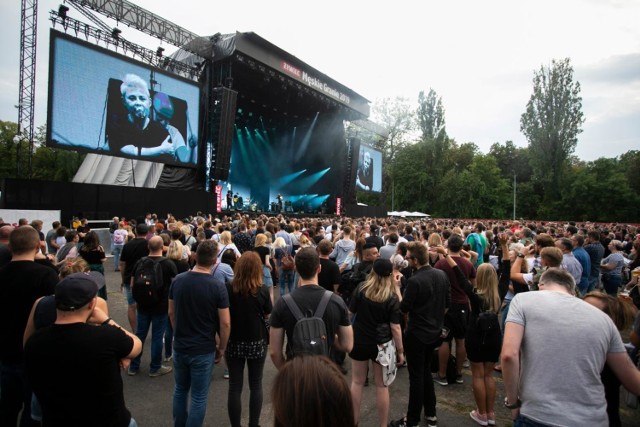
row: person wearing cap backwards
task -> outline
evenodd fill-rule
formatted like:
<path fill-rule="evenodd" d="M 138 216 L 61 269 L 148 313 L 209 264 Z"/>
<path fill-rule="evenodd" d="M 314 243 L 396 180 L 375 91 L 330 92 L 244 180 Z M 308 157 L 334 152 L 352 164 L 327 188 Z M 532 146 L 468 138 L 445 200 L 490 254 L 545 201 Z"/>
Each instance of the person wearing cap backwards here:
<path fill-rule="evenodd" d="M 31 388 L 24 374 L 24 364 L 22 338 L 33 303 L 40 297 L 52 294 L 58 279 L 55 270 L 34 262 L 36 254 L 40 249 L 40 239 L 37 231 L 32 226 L 22 226 L 11 231 L 8 241 L 12 256 L 11 261 L 0 270 L 0 301 L 2 305 L 0 312 L 0 426 L 16 426 L 19 414 L 22 409 L 21 427 L 30 425 Z"/>
<path fill-rule="evenodd" d="M 141 352 L 142 344 L 136 336 L 125 330 L 102 311 L 96 308 L 98 285 L 88 273 L 74 273 L 63 279 L 55 288 L 56 322 L 52 325 L 35 331 L 27 341 L 24 348 L 26 373 L 41 406 L 43 426 L 83 426 L 136 427 L 136 423 L 125 406 L 120 368 L 125 366 Z"/>

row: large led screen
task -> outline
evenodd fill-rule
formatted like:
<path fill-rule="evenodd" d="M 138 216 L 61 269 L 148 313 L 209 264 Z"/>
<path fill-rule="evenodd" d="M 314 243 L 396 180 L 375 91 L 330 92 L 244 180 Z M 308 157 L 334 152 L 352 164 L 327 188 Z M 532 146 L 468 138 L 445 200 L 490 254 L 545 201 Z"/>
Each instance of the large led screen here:
<path fill-rule="evenodd" d="M 197 166 L 199 109 L 200 89 L 196 83 L 168 73 L 118 54 L 52 30 L 51 37 L 47 145 L 53 147 L 193 167 Z"/>
<path fill-rule="evenodd" d="M 358 190 L 365 191 L 382 192 L 382 157 L 381 152 L 365 145 L 360 145 L 360 148 L 358 156 L 358 164 L 355 187 Z"/>

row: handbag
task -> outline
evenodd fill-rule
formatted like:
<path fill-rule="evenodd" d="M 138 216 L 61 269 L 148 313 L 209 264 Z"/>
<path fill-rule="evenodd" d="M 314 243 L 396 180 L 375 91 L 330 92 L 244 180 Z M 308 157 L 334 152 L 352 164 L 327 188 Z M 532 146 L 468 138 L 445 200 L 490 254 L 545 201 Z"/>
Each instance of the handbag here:
<path fill-rule="evenodd" d="M 383 344 L 378 344 L 378 353 L 375 361 L 382 366 L 382 379 L 385 386 L 392 384 L 395 379 L 397 373 L 396 356 L 396 348 L 393 339 Z"/>
<path fill-rule="evenodd" d="M 282 256 L 281 262 L 282 270 L 286 271 L 290 271 L 294 270 L 295 266 L 294 258 L 292 257 L 287 248 L 287 252 Z"/>
<path fill-rule="evenodd" d="M 265 358 L 267 346 L 265 340 L 261 340 L 244 342 L 245 341 L 239 341 L 237 342 L 229 340 L 226 351 L 226 355 L 233 358 L 258 359 Z"/>

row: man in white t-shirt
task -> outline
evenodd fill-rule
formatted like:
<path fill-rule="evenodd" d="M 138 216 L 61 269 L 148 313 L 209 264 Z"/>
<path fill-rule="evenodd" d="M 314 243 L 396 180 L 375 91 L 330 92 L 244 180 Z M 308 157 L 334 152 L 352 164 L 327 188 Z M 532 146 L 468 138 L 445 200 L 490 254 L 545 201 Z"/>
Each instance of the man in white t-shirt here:
<path fill-rule="evenodd" d="M 600 310 L 575 297 L 575 281 L 569 273 L 559 268 L 550 268 L 541 276 L 539 284 L 540 291 L 519 293 L 512 300 L 507 318 L 501 357 L 506 396 L 504 404 L 510 409 L 516 426 L 541 424 L 563 426 L 575 425 L 608 426 L 608 421 L 604 392 L 600 374 L 606 362 L 625 387 L 634 393 L 640 393 L 640 371 L 636 370 L 627 354 L 619 334 L 612 320 Z"/>

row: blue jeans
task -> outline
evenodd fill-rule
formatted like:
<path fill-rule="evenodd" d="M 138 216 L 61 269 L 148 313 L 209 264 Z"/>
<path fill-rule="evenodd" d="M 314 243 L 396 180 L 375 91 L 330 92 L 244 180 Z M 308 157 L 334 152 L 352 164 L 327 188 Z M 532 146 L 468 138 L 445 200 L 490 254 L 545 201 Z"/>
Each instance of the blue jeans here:
<path fill-rule="evenodd" d="M 0 426 L 16 426 L 19 414 L 22 409 L 22 412 L 19 427 L 38 426 L 41 424 L 31 419 L 31 406 L 32 390 L 27 380 L 23 363 L 18 363 L 14 364 L 2 364 L 0 368 Z"/>
<path fill-rule="evenodd" d="M 144 343 L 150 328 L 152 329 L 151 344 L 151 354 L 150 373 L 156 372 L 161 366 L 162 358 L 163 338 L 168 318 L 167 314 L 157 315 L 143 314 L 138 309 L 137 316 L 137 323 L 136 334 L 140 340 Z M 141 354 L 132 361 L 130 367 L 131 371 L 137 371 L 140 366 Z"/>
<path fill-rule="evenodd" d="M 280 268 L 279 274 L 279 278 L 280 294 L 281 296 L 285 294 L 286 287 L 288 289 L 290 294 L 294 288 L 294 271 L 292 270 L 287 271 Z"/>
<path fill-rule="evenodd" d="M 587 293 L 592 291 L 596 289 L 598 286 L 599 280 L 599 276 L 591 277 L 590 275 L 589 280 L 589 286 L 587 292 Z"/>
<path fill-rule="evenodd" d="M 203 425 L 204 419 L 206 412 L 208 392 L 215 358 L 215 352 L 195 356 L 179 353 L 174 350 L 173 359 L 175 385 L 173 399 L 173 418 L 175 427 L 199 427 Z M 191 393 L 191 404 L 189 411 L 187 401 L 190 391 Z"/>
<path fill-rule="evenodd" d="M 114 269 L 117 270 L 119 269 L 119 263 L 120 257 L 124 244 L 113 244 L 111 249 L 111 253 L 113 257 L 114 265 Z"/>
<path fill-rule="evenodd" d="M 548 427 L 548 425 L 536 421 L 519 414 L 515 421 L 514 422 L 514 427 Z"/>

